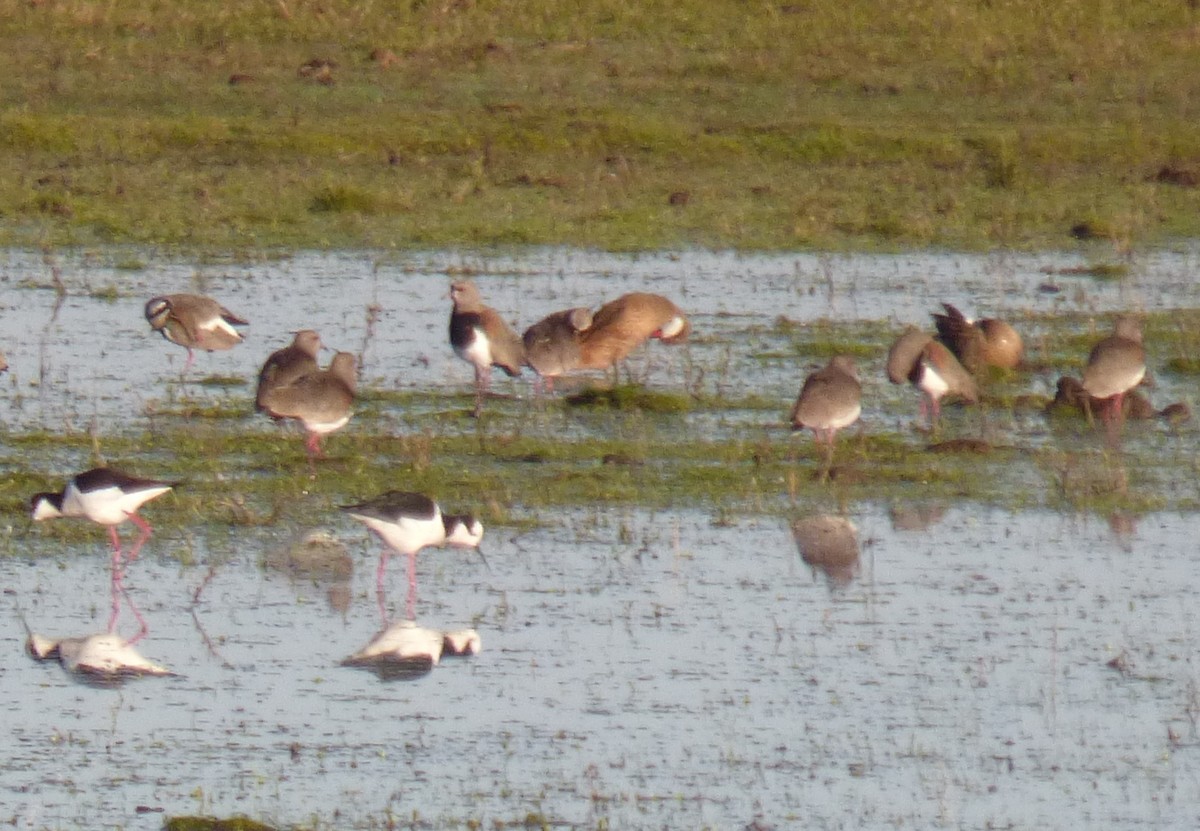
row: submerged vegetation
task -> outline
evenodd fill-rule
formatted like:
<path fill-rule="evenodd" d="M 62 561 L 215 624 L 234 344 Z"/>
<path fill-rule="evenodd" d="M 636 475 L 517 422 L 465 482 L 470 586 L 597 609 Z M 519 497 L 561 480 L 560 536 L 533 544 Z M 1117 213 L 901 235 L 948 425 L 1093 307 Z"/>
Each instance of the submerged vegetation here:
<path fill-rule="evenodd" d="M 154 243 L 217 248 L 568 244 L 626 250 L 685 245 L 749 248 L 955 247 L 1095 245 L 1108 252 L 1199 234 L 1200 138 L 1195 134 L 1199 12 L 1192 3 L 989 3 L 699 2 L 634 4 L 593 0 L 566 9 L 553 1 L 378 4 L 337 0 L 270 4 L 74 0 L 12 4 L 0 24 L 0 62 L 6 82 L 0 96 L 0 244 Z"/>

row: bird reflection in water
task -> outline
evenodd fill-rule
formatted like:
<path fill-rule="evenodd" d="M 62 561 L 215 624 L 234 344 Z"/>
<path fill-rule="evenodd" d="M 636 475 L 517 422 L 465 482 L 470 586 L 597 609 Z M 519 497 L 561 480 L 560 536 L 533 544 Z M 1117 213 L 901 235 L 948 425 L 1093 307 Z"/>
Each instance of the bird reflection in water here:
<path fill-rule="evenodd" d="M 127 679 L 148 676 L 170 676 L 174 674 L 168 669 L 147 659 L 134 648 L 134 644 L 148 633 L 148 625 L 125 588 L 122 572 L 114 572 L 110 581 L 112 608 L 107 631 L 78 637 L 52 638 L 32 632 L 27 633 L 26 649 L 30 656 L 39 661 L 57 660 L 72 678 L 90 686 L 109 688 L 121 686 Z M 126 639 L 117 632 L 117 624 L 123 601 L 128 607 L 139 625 L 135 636 Z"/>
<path fill-rule="evenodd" d="M 366 668 L 374 672 L 383 680 L 414 680 L 428 674 L 447 655 L 462 656 L 479 654 L 481 643 L 478 633 L 472 629 L 449 632 L 420 626 L 414 620 L 404 619 L 384 627 L 367 645 L 342 661 L 342 666 Z"/>
<path fill-rule="evenodd" d="M 848 585 L 859 573 L 859 546 L 857 528 L 846 518 L 830 515 L 819 515 L 792 520 L 791 529 L 802 559 L 816 572 L 824 573 L 831 589 Z"/>

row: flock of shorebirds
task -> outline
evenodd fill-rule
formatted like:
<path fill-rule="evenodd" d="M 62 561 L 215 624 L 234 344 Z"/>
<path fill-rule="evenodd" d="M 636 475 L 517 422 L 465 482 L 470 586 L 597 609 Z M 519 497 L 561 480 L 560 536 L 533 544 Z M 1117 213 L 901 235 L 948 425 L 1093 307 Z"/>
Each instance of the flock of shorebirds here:
<path fill-rule="evenodd" d="M 595 310 L 576 308 L 549 316 L 519 337 L 496 311 L 483 304 L 477 287 L 467 280 L 451 283 L 452 308 L 448 335 L 455 353 L 475 366 L 475 416 L 479 416 L 487 394 L 492 366 L 514 375 L 529 365 L 547 387 L 560 375 L 582 369 L 604 369 L 619 364 L 639 345 L 652 337 L 671 343 L 686 339 L 691 326 L 677 306 L 658 294 L 630 293 Z M 324 369 L 318 360 L 322 344 L 317 331 L 296 331 L 291 344 L 270 354 L 259 373 L 255 397 L 255 408 L 275 420 L 297 420 L 307 433 L 306 448 L 311 464 L 321 456 L 321 438 L 345 426 L 351 417 L 357 384 L 356 358 L 351 352 L 338 352 Z M 59 492 L 41 492 L 31 497 L 32 518 L 37 521 L 63 517 L 79 517 L 107 527 L 112 550 L 111 572 L 113 603 L 108 632 L 115 631 L 125 570 L 152 534 L 150 525 L 137 513 L 144 504 L 173 489 L 178 483 L 137 477 L 106 466 L 75 474 Z M 406 618 L 415 618 L 416 554 L 428 546 L 453 546 L 479 550 L 484 528 L 475 516 L 446 514 L 434 500 L 423 494 L 394 490 L 342 509 L 374 532 L 385 545 L 376 576 L 377 595 L 382 599 L 387 561 L 391 553 L 407 556 L 409 589 Z M 210 297 L 182 293 L 154 297 L 145 304 L 145 316 L 153 330 L 187 350 L 184 376 L 194 362 L 195 352 L 227 350 L 244 341 L 239 329 L 249 322 Z M 141 532 L 127 553 L 123 550 L 117 527 L 128 520 Z M 140 631 L 122 645 L 130 646 L 146 634 L 146 624 L 135 609 Z"/>
<path fill-rule="evenodd" d="M 582 306 L 550 314 L 519 335 L 496 310 L 484 304 L 476 284 L 467 280 L 451 282 L 449 340 L 456 354 L 474 366 L 475 416 L 480 416 L 494 367 L 513 377 L 529 366 L 536 373 L 538 388 L 550 390 L 556 377 L 582 370 L 606 370 L 618 366 L 637 347 L 653 338 L 669 345 L 686 341 L 692 329 L 688 318 L 672 300 L 654 293 L 629 293 L 593 310 Z M 885 367 L 891 383 L 909 383 L 921 391 L 921 417 L 935 427 L 943 398 L 950 395 L 971 403 L 980 400 L 976 377 L 988 368 L 1015 369 L 1025 357 L 1022 338 L 1010 324 L 992 318 L 974 322 L 947 303 L 943 313 L 934 313 L 937 334 L 910 327 L 891 346 Z M 357 382 L 356 358 L 350 352 L 338 352 L 324 369 L 317 362 L 322 343 L 316 331 L 295 331 L 292 343 L 268 356 L 258 376 L 255 408 L 275 420 L 298 420 L 307 433 L 306 448 L 311 463 L 321 455 L 321 437 L 344 427 L 351 417 Z M 140 478 L 104 466 L 75 475 L 58 493 L 39 493 L 32 498 L 32 518 L 81 517 L 108 527 L 112 550 L 112 581 L 116 598 L 126 563 L 136 557 L 152 531 L 138 511 L 143 504 L 171 490 L 176 483 Z M 478 549 L 484 530 L 474 516 L 445 514 L 429 496 L 396 490 L 341 509 L 367 526 L 385 545 L 377 574 L 377 591 L 381 597 L 389 553 L 407 556 L 409 589 L 408 617 L 412 619 L 416 582 L 416 554 L 425 547 L 446 545 Z M 1080 381 L 1064 378 L 1059 384 L 1060 399 L 1087 412 L 1100 411 L 1112 432 L 1122 419 L 1124 397 L 1146 376 L 1141 327 L 1134 317 L 1118 317 L 1113 334 L 1093 346 Z M 849 355 L 835 355 L 826 366 L 808 375 L 789 415 L 793 430 L 811 429 L 832 460 L 836 432 L 858 421 L 862 408 L 862 389 L 856 364 Z M 248 322 L 211 298 L 193 294 L 172 294 L 152 298 L 145 305 L 145 318 L 166 340 L 186 348 L 185 376 L 197 351 L 229 350 L 244 340 L 237 328 Z M 127 520 L 138 526 L 140 535 L 126 556 L 116 527 Z M 145 634 L 144 621 L 140 630 L 129 645 Z M 116 600 L 109 629 L 115 628 Z"/>

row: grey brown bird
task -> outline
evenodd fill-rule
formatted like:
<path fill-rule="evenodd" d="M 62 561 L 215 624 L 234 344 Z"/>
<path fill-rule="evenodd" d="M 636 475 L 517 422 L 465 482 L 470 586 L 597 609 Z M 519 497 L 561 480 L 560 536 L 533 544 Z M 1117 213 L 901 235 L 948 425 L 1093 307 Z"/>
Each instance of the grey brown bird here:
<path fill-rule="evenodd" d="M 1023 360 L 1023 340 L 1012 326 L 1003 320 L 988 318 L 977 321 L 968 320 L 954 305 L 943 303 L 945 313 L 933 313 L 939 339 L 951 350 L 962 365 L 970 372 L 977 374 L 987 367 L 1015 369 Z"/>
<path fill-rule="evenodd" d="M 1084 390 L 1094 398 L 1108 401 L 1110 405 L 1106 408 L 1105 419 L 1111 423 L 1120 417 L 1123 399 L 1126 393 L 1142 381 L 1146 372 L 1142 330 L 1138 320 L 1126 314 L 1117 318 L 1114 324 L 1114 333 L 1101 341 L 1092 349 L 1083 372 L 1082 385 Z"/>
<path fill-rule="evenodd" d="M 691 331 L 691 325 L 685 314 L 669 299 L 660 295 L 640 292 L 626 294 L 600 307 L 593 316 L 592 324 L 580 334 L 581 369 L 607 369 L 623 361 L 636 348 L 649 339 L 656 338 L 669 345 L 685 342 Z"/>
<path fill-rule="evenodd" d="M 300 421 L 309 435 L 305 446 L 311 460 L 321 456 L 321 437 L 344 427 L 350 419 L 357 385 L 356 359 L 351 352 L 337 352 L 328 369 L 311 372 L 283 385 L 270 386 L 264 398 L 264 410 L 274 418 L 288 418 Z"/>
<path fill-rule="evenodd" d="M 482 403 L 490 385 L 492 366 L 498 367 L 511 377 L 518 376 L 525 361 L 523 340 L 496 311 L 483 303 L 477 286 L 472 281 L 456 281 L 451 284 L 450 294 L 453 304 L 449 322 L 449 338 L 456 355 L 474 366 L 476 401 L 473 415 L 478 418 L 482 411 Z"/>
<path fill-rule="evenodd" d="M 589 308 L 578 307 L 553 313 L 531 326 L 524 332 L 523 339 L 526 363 L 536 372 L 541 382 L 549 386 L 555 378 L 578 369 L 582 361 L 581 336 L 592 324 L 593 314 Z"/>
<path fill-rule="evenodd" d="M 909 377 L 925 346 L 934 338 L 931 334 L 921 331 L 910 324 L 890 348 L 886 365 L 887 376 L 892 384 L 902 384 L 911 382 Z"/>
<path fill-rule="evenodd" d="M 1049 416 L 1061 413 L 1083 414 L 1104 411 L 1105 401 L 1089 395 L 1079 380 L 1069 376 L 1062 376 L 1057 380 L 1055 398 L 1046 404 L 1045 411 Z M 1151 419 L 1158 415 L 1149 401 L 1135 390 L 1131 390 L 1124 395 L 1121 407 L 1121 417 L 1137 420 Z"/>
<path fill-rule="evenodd" d="M 793 430 L 811 429 L 817 442 L 824 440 L 831 452 L 836 431 L 853 424 L 861 415 L 861 387 L 856 366 L 852 358 L 847 355 L 835 355 L 825 367 L 809 374 L 789 415 Z"/>
<path fill-rule="evenodd" d="M 264 363 L 258 376 L 255 405 L 257 411 L 264 412 L 267 408 L 265 402 L 267 397 L 274 388 L 288 385 L 299 378 L 319 370 L 318 357 L 321 347 L 321 342 L 318 333 L 312 330 L 301 330 L 295 333 L 292 343 L 288 346 L 273 352 Z"/>
<path fill-rule="evenodd" d="M 145 305 L 144 314 L 152 329 L 161 333 L 167 341 L 183 346 L 187 349 L 187 357 L 183 372 L 187 372 L 194 360 L 194 350 L 216 351 L 229 349 L 243 341 L 243 337 L 235 327 L 248 325 L 248 321 L 230 311 L 215 300 L 202 295 L 179 293 L 151 298 Z"/>
<path fill-rule="evenodd" d="M 935 426 L 940 416 L 940 400 L 947 395 L 954 395 L 970 403 L 977 403 L 979 399 L 978 388 L 974 379 L 958 361 L 948 348 L 930 335 L 910 327 L 897 340 L 890 349 L 887 364 L 887 374 L 892 383 L 902 383 L 906 381 L 921 390 L 923 394 L 920 411 L 923 420 L 928 412 L 930 428 Z"/>

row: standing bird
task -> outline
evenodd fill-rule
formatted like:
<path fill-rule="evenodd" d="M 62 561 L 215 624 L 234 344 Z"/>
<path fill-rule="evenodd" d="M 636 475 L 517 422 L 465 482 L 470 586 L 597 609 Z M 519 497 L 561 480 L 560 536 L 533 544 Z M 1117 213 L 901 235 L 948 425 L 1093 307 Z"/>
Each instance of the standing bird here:
<path fill-rule="evenodd" d="M 108 619 L 108 630 L 112 633 L 121 610 L 121 597 L 129 598 L 125 588 L 125 564 L 135 560 L 150 536 L 150 524 L 138 516 L 138 507 L 176 487 L 178 483 L 134 477 L 108 467 L 96 467 L 75 475 L 58 494 L 42 492 L 31 497 L 32 518 L 38 522 L 63 516 L 78 516 L 108 527 L 108 537 L 113 546 L 113 558 L 109 578 L 112 583 L 113 610 Z M 127 519 L 142 531 L 127 556 L 121 550 L 121 539 L 115 528 Z M 141 613 L 130 599 L 130 607 L 138 622 L 138 634 L 126 644 L 133 644 L 149 630 Z"/>
<path fill-rule="evenodd" d="M 1092 397 L 1110 401 L 1104 418 L 1110 426 L 1120 418 L 1123 400 L 1126 393 L 1138 385 L 1145 376 L 1146 368 L 1141 326 L 1135 318 L 1124 315 L 1116 318 L 1113 334 L 1098 343 L 1091 351 L 1083 372 L 1082 387 Z"/>
<path fill-rule="evenodd" d="M 379 537 L 387 548 L 381 556 L 377 572 L 377 596 L 383 611 L 384 582 L 387 560 L 392 552 L 404 555 L 408 558 L 408 577 L 409 589 L 407 609 L 409 619 L 415 618 L 416 576 L 416 556 L 424 547 L 447 545 L 478 549 L 483 533 L 483 526 L 475 517 L 468 515 L 443 515 L 439 506 L 430 497 L 417 493 L 392 490 L 365 502 L 340 507 L 346 512 L 363 523 Z"/>
<path fill-rule="evenodd" d="M 656 338 L 669 345 L 685 342 L 691 332 L 691 325 L 684 313 L 670 300 L 660 295 L 647 293 L 628 293 L 602 306 L 594 314 L 591 326 L 580 334 L 581 369 L 607 369 L 620 363 L 636 348 L 651 338 Z"/>
<path fill-rule="evenodd" d="M 321 342 L 318 333 L 312 330 L 301 330 L 296 332 L 290 345 L 274 352 L 268 357 L 260 371 L 257 383 L 255 404 L 258 412 L 266 411 L 266 399 L 274 388 L 285 386 L 303 376 L 319 370 L 318 357 L 321 347 Z"/>
<path fill-rule="evenodd" d="M 308 434 L 306 446 L 310 461 L 322 456 L 320 441 L 322 436 L 344 427 L 350 419 L 357 385 L 356 358 L 351 352 L 337 352 L 328 369 L 312 371 L 286 384 L 270 386 L 263 397 L 262 407 L 272 418 L 288 418 L 300 420 Z"/>
<path fill-rule="evenodd" d="M 525 359 L 523 341 L 495 310 L 483 304 L 478 288 L 472 281 L 456 281 L 451 284 L 450 295 L 453 305 L 449 321 L 449 337 L 456 354 L 475 367 L 476 404 L 472 415 L 477 418 L 481 415 L 483 399 L 490 385 L 490 371 L 493 366 L 500 367 L 510 378 L 519 375 Z"/>
<path fill-rule="evenodd" d="M 986 318 L 976 322 L 967 318 L 954 306 L 948 303 L 942 303 L 946 313 L 932 313 L 940 340 L 951 350 L 962 365 L 971 373 L 977 374 L 989 366 L 1005 369 L 1015 369 L 1023 359 L 1023 342 L 1019 334 L 1009 323 L 998 319 Z"/>
<path fill-rule="evenodd" d="M 59 493 L 40 492 L 31 498 L 32 520 L 39 521 L 62 517 L 82 517 L 108 527 L 112 547 L 111 574 L 112 609 L 108 626 L 110 632 L 114 630 L 120 609 L 120 597 L 126 597 L 123 581 L 125 564 L 135 559 L 151 534 L 152 528 L 137 512 L 142 505 L 176 487 L 177 483 L 133 477 L 111 468 L 100 467 L 75 475 Z M 139 527 L 141 534 L 127 556 L 123 554 L 116 526 L 128 519 Z M 128 643 L 133 643 L 147 631 L 146 623 L 130 600 L 132 610 L 140 625 L 140 633 Z"/>
<path fill-rule="evenodd" d="M 898 384 L 906 381 L 924 392 L 919 413 L 923 420 L 928 412 L 930 428 L 934 428 L 940 417 L 940 399 L 947 395 L 955 395 L 971 403 L 977 403 L 979 399 L 978 388 L 973 377 L 968 373 L 944 344 L 914 327 L 909 327 L 892 346 L 888 354 L 887 371 L 890 382 Z"/>
<path fill-rule="evenodd" d="M 152 532 L 151 527 L 137 512 L 142 505 L 176 487 L 177 483 L 135 477 L 107 467 L 100 467 L 75 475 L 59 493 L 41 492 L 31 498 L 32 520 L 40 521 L 62 517 L 81 517 L 108 527 L 112 550 L 110 575 L 111 589 L 111 611 L 108 626 L 110 632 L 114 631 L 120 611 L 121 599 L 126 598 L 139 625 L 139 633 L 126 643 L 132 645 L 149 631 L 146 622 L 125 591 L 123 581 L 125 565 L 135 559 Z M 116 526 L 127 520 L 132 521 L 142 532 L 127 555 L 123 554 Z"/>
<path fill-rule="evenodd" d="M 248 325 L 248 321 L 231 312 L 213 299 L 200 295 L 181 293 L 151 298 L 145 305 L 144 314 L 152 329 L 161 333 L 167 341 L 183 346 L 187 349 L 187 357 L 183 371 L 185 375 L 193 362 L 195 348 L 210 351 L 227 350 L 243 341 L 243 336 L 233 327 Z"/>
<path fill-rule="evenodd" d="M 835 355 L 825 367 L 809 374 L 789 415 L 794 430 L 811 429 L 818 443 L 823 438 L 828 447 L 829 458 L 832 458 L 834 438 L 837 431 L 854 423 L 861 415 L 861 388 L 856 365 L 849 355 Z"/>
<path fill-rule="evenodd" d="M 581 334 L 592 326 L 593 316 L 592 311 L 584 306 L 553 313 L 528 328 L 523 336 L 526 363 L 537 373 L 540 382 L 551 388 L 554 378 L 575 371 L 583 361 L 580 343 Z"/>
<path fill-rule="evenodd" d="M 70 479 L 62 491 L 57 493 L 41 492 L 31 498 L 32 520 L 39 521 L 62 517 L 82 517 L 98 524 L 108 526 L 116 565 L 122 561 L 122 550 L 116 526 L 128 520 L 139 527 L 142 533 L 125 559 L 134 560 L 151 533 L 151 527 L 137 512 L 141 505 L 175 488 L 178 483 L 138 478 L 107 467 L 99 467 L 76 475 Z"/>

